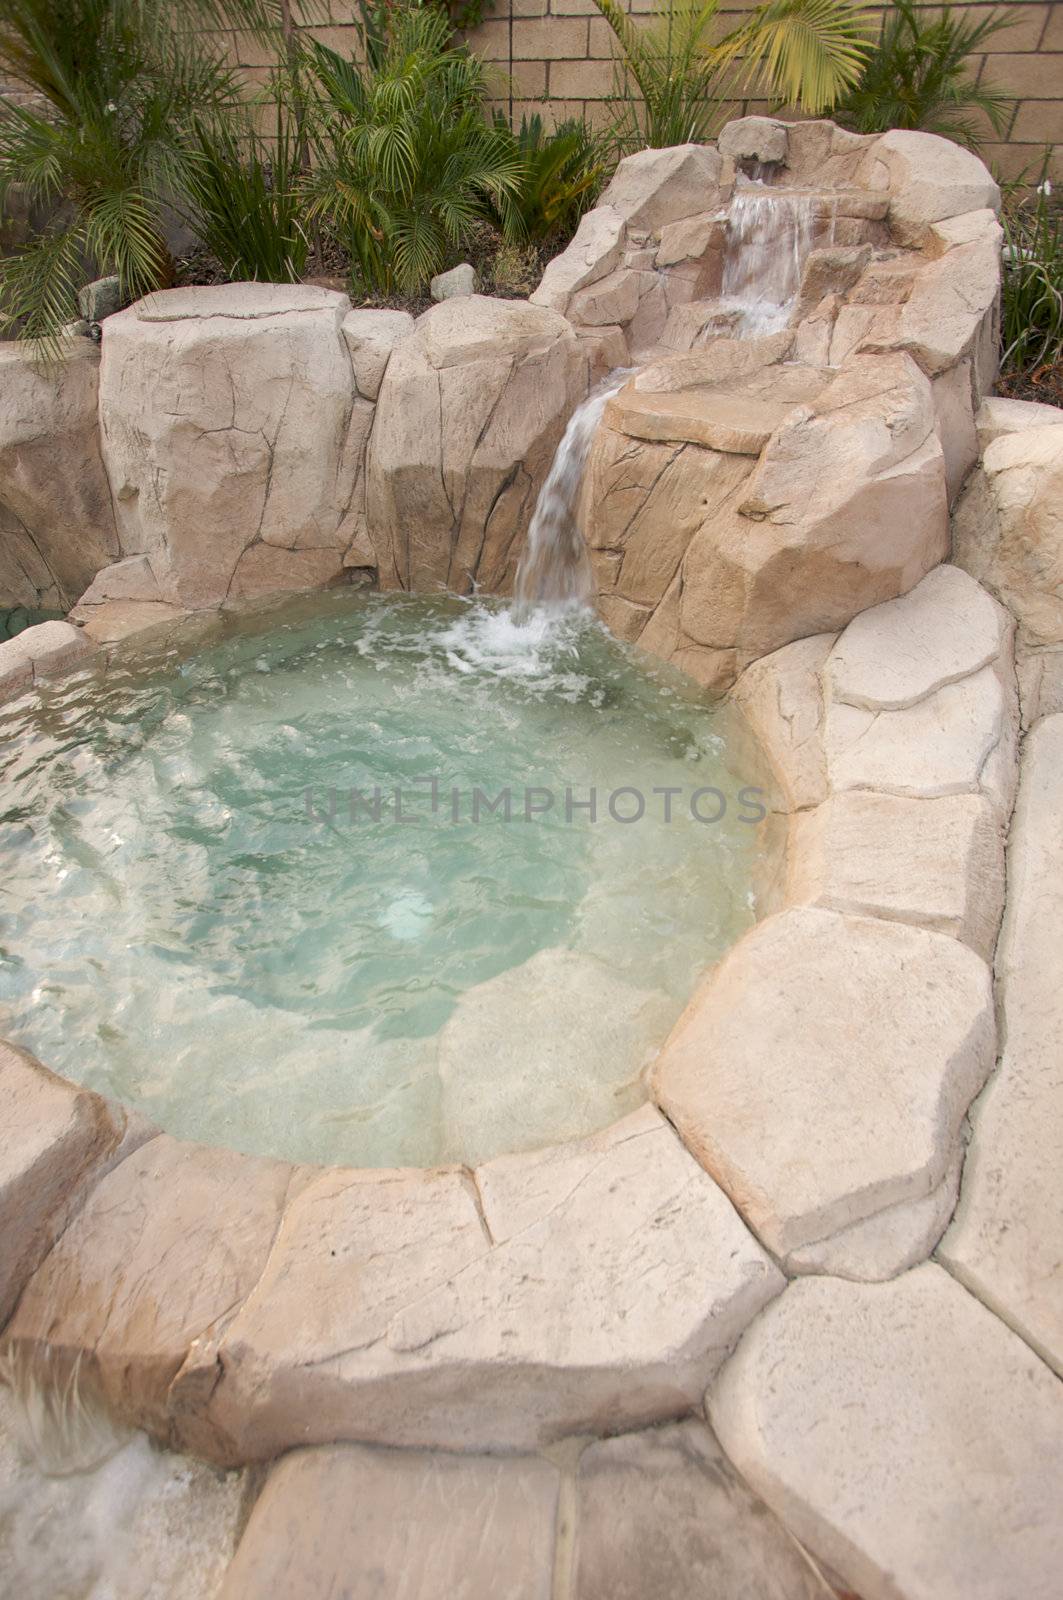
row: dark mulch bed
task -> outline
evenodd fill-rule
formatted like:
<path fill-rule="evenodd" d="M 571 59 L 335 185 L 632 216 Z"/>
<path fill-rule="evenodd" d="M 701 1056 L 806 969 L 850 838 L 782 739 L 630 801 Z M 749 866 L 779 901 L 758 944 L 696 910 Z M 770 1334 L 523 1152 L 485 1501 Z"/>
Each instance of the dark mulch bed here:
<path fill-rule="evenodd" d="M 485 223 L 478 225 L 463 252 L 447 263 L 448 268 L 463 260 L 471 262 L 480 277 L 482 293 L 501 298 L 525 298 L 535 289 L 549 259 L 565 246 L 565 238 L 538 245 L 518 246 L 507 244 L 498 231 Z M 370 293 L 358 281 L 348 254 L 336 240 L 325 238 L 309 259 L 301 281 L 349 293 L 355 306 L 378 309 L 400 309 L 418 316 L 434 304 L 426 291 L 416 295 Z M 203 247 L 194 244 L 175 260 L 174 286 L 217 285 L 232 281 L 222 264 Z"/>
<path fill-rule="evenodd" d="M 1038 369 L 1028 375 L 1002 374 L 996 383 L 996 392 L 1004 397 L 1050 404 L 1063 408 L 1063 363 L 1055 363 Z"/>

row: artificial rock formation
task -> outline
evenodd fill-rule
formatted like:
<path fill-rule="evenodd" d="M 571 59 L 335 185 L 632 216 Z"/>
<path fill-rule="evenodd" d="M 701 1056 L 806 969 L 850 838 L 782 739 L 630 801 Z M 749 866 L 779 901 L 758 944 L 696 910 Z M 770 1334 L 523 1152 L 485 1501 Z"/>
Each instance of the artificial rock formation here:
<path fill-rule="evenodd" d="M 151 296 L 108 320 L 100 378 L 100 408 L 104 459 L 116 507 L 123 555 L 146 555 L 160 599 L 193 608 L 282 589 L 311 587 L 338 580 L 358 527 L 356 498 L 373 407 L 358 396 L 342 326 L 349 304 L 345 296 L 311 286 L 239 285 L 218 289 L 173 290 Z"/>
<path fill-rule="evenodd" d="M 383 587 L 467 591 L 476 584 L 492 592 L 508 592 L 538 491 L 572 409 L 587 392 L 590 356 L 567 322 L 553 311 L 518 301 L 497 301 L 474 295 L 446 301 L 423 316 L 393 352 L 379 394 L 368 471 L 368 529 Z"/>
<path fill-rule="evenodd" d="M 116 558 L 119 548 L 111 499 L 100 456 L 97 417 L 99 354 L 90 340 L 63 339 L 59 360 L 49 363 L 35 349 L 12 344 L 0 345 L 0 608 L 23 606 L 32 611 L 65 609 L 74 602 L 100 568 Z"/>
<path fill-rule="evenodd" d="M 731 1459 L 756 1491 L 808 1547 L 840 1575 L 845 1589 L 867 1600 L 1002 1600 L 1003 1595 L 1048 1600 L 1057 1595 L 1063 1552 L 1063 1526 L 1057 1513 L 1063 1491 L 1063 1387 L 1033 1351 L 940 1268 L 929 1262 L 887 1284 L 852 1284 L 825 1276 L 794 1283 L 753 1325 L 707 1398 L 711 1422 Z"/>
<path fill-rule="evenodd" d="M 947 553 L 948 529 L 945 463 L 935 424 L 930 383 L 908 355 L 856 356 L 836 376 L 784 361 L 793 337 L 785 333 L 749 346 L 722 340 L 702 351 L 652 364 L 609 403 L 590 458 L 584 498 L 603 617 L 622 634 L 715 686 L 725 687 L 746 664 L 792 640 L 843 625 L 862 609 L 910 589 Z"/>
<path fill-rule="evenodd" d="M 978 158 L 933 135 L 908 132 L 862 137 L 823 123 L 786 125 L 754 116 L 728 125 L 691 184 L 695 147 L 629 157 L 567 251 L 551 263 L 533 300 L 562 312 L 579 330 L 610 328 L 643 369 L 609 404 L 592 453 L 582 519 L 593 557 L 600 613 L 611 628 L 716 688 L 727 687 L 746 664 L 792 639 L 844 624 L 866 606 L 908 592 L 948 549 L 947 512 L 978 458 L 975 413 L 996 372 L 1000 270 L 999 191 Z M 763 271 L 773 254 L 804 253 L 803 270 L 775 311 L 775 334 L 733 342 L 743 314 L 722 295 L 739 250 L 761 251 Z M 749 197 L 764 218 L 781 217 L 779 238 L 749 242 Z M 745 172 L 768 177 L 764 188 L 742 189 Z"/>
<path fill-rule="evenodd" d="M 1063 1007 L 1060 1000 L 1058 934 L 1063 925 L 1063 855 L 1058 818 L 1060 787 L 1063 782 L 1063 715 L 1043 718 L 1026 739 L 1020 790 L 1009 839 L 1009 903 L 996 962 L 1005 1041 L 1001 1064 L 976 1106 L 960 1207 L 941 1248 L 941 1259 L 1063 1377 L 1063 1178 L 1058 1154 L 1063 1133 Z"/>

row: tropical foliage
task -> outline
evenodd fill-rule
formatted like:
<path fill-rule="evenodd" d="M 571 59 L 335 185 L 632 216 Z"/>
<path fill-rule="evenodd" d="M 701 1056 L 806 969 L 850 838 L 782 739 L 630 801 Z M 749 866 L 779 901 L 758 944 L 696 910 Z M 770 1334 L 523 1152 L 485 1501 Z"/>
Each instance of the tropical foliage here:
<path fill-rule="evenodd" d="M 75 291 L 89 269 L 118 274 L 131 294 L 142 292 L 165 282 L 169 265 L 162 210 L 179 187 L 185 164 L 180 137 L 194 115 L 214 111 L 235 98 L 234 82 L 217 61 L 168 24 L 162 13 L 137 0 L 6 0 L 0 19 L 0 71 L 44 99 L 43 107 L 0 100 L 0 206 L 11 184 L 20 184 L 27 204 L 53 219 L 23 250 L 0 261 L 0 318 L 32 335 L 47 335 L 75 314 Z"/>
<path fill-rule="evenodd" d="M 856 85 L 840 101 L 835 113 L 840 122 L 864 134 L 899 128 L 923 130 L 947 137 L 975 149 L 986 125 L 1002 137 L 1013 102 L 991 84 L 978 81 L 970 60 L 994 35 L 1011 25 L 1005 14 L 993 12 L 975 18 L 946 6 L 935 12 L 917 8 L 913 0 L 897 0 L 884 15 L 879 39 Z"/>
<path fill-rule="evenodd" d="M 273 139 L 263 139 L 248 119 L 238 115 L 208 123 L 197 119 L 190 132 L 188 150 L 190 159 L 183 177 L 183 209 L 199 238 L 232 280 L 298 282 L 306 267 L 311 242 L 303 222 L 303 207 L 298 187 L 303 164 L 299 126 L 278 103 Z"/>
<path fill-rule="evenodd" d="M 858 0 L 770 0 L 754 9 L 742 23 L 713 41 L 721 0 L 660 0 L 648 27 L 631 18 L 619 0 L 593 0 L 614 33 L 619 57 L 617 91 L 613 100 L 621 143 L 628 148 L 665 146 L 711 138 L 724 118 L 723 101 L 751 93 L 794 104 L 815 115 L 823 112 L 857 80 L 868 52 L 865 6 Z"/>
<path fill-rule="evenodd" d="M 514 152 L 518 165 L 515 184 L 504 192 L 496 208 L 497 218 L 508 240 L 540 243 L 572 232 L 582 215 L 593 203 L 612 165 L 611 136 L 596 136 L 582 120 L 571 119 L 560 123 L 552 133 L 547 131 L 539 114 L 522 118 L 519 130 L 511 133 L 509 123 L 501 113 L 495 113 L 495 129 Z"/>
<path fill-rule="evenodd" d="M 476 220 L 517 192 L 523 168 L 512 137 L 487 121 L 484 109 L 487 88 L 483 64 L 463 47 L 451 44 L 448 17 L 433 6 L 412 6 L 396 11 L 384 35 L 367 37 L 364 66 L 315 41 L 309 46 L 307 62 L 313 94 L 309 128 L 315 156 L 304 186 L 309 216 L 325 221 L 346 243 L 366 287 L 382 293 L 415 291 L 437 272 Z"/>

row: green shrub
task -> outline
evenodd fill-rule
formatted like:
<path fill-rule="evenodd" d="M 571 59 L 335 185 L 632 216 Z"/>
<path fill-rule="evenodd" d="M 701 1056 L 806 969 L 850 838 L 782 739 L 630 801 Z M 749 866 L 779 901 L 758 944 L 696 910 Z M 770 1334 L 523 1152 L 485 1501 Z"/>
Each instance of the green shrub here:
<path fill-rule="evenodd" d="M 1002 138 L 1013 101 L 992 86 L 977 82 L 971 57 L 984 48 L 986 40 L 1010 25 L 1006 16 L 993 12 L 976 20 L 945 8 L 935 12 L 917 10 L 913 0 L 895 0 L 891 9 L 884 15 L 879 40 L 857 84 L 836 106 L 836 120 L 858 132 L 873 133 L 896 128 L 921 130 L 938 134 L 975 149 L 981 136 L 978 114 L 984 115 L 994 132 Z"/>
<path fill-rule="evenodd" d="M 573 231 L 584 211 L 592 206 L 610 166 L 610 139 L 595 135 L 581 119 L 562 122 L 552 133 L 546 131 L 541 116 L 523 117 L 518 131 L 512 133 L 505 118 L 496 112 L 495 126 L 505 142 L 510 142 L 519 166 L 514 186 L 503 194 L 497 208 L 498 221 L 509 240 L 539 242 L 566 237 Z"/>
<path fill-rule="evenodd" d="M 59 327 L 76 315 L 76 289 L 90 276 L 116 274 L 130 299 L 168 283 L 172 269 L 164 228 L 166 208 L 184 193 L 199 118 L 217 125 L 238 103 L 238 82 L 191 24 L 229 19 L 266 29 L 274 16 L 274 0 L 4 0 L 0 16 L 0 73 L 45 102 L 42 107 L 0 99 L 0 207 L 12 186 L 18 186 L 28 207 L 52 220 L 0 263 L 0 326 L 53 347 Z"/>
<path fill-rule="evenodd" d="M 1063 364 L 1063 214 L 1052 200 L 1050 183 L 1042 173 L 1042 180 L 1030 194 L 1021 179 L 1009 188 L 1002 214 L 1005 232 L 1002 321 L 1002 372 L 1007 376 L 1030 380 Z"/>
<path fill-rule="evenodd" d="M 435 7 L 417 4 L 396 8 L 385 31 L 375 36 L 363 29 L 366 59 L 364 66 L 313 40 L 307 49 L 307 124 L 315 155 L 304 185 L 310 216 L 325 219 L 349 248 L 365 286 L 380 293 L 416 293 L 439 270 L 473 224 L 517 190 L 522 166 L 512 137 L 485 120 L 486 70 L 465 48 L 451 43 L 448 17 Z"/>
<path fill-rule="evenodd" d="M 624 148 L 661 147 L 711 138 L 723 117 L 722 103 L 752 92 L 797 105 L 815 115 L 829 109 L 839 95 L 856 81 L 867 53 L 865 7 L 859 0 L 770 0 L 754 9 L 745 21 L 712 44 L 708 38 L 720 11 L 720 0 L 657 0 L 652 23 L 644 28 L 630 18 L 619 0 L 593 0 L 615 35 L 619 54 L 617 91 L 612 100 L 620 143 Z"/>
<path fill-rule="evenodd" d="M 283 106 L 278 106 L 275 137 L 269 142 L 258 135 L 247 120 L 225 119 L 211 123 L 196 120 L 190 139 L 188 169 L 182 180 L 189 221 L 200 239 L 233 280 L 298 282 L 305 268 L 310 243 L 301 221 L 303 206 L 298 187 L 302 165 L 298 134 Z"/>

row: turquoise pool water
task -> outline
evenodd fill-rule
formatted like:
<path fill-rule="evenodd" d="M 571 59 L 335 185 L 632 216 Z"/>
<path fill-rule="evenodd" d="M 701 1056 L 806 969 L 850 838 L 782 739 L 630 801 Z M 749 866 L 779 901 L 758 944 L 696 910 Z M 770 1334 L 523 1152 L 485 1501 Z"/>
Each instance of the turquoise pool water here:
<path fill-rule="evenodd" d="M 478 1159 L 600 1127 L 644 1098 L 642 1074 L 704 969 L 752 922 L 751 879 L 760 842 L 754 772 L 731 759 L 725 717 L 680 676 L 654 668 L 583 613 L 516 623 L 502 604 L 342 593 L 189 625 L 160 644 L 120 651 L 106 677 L 84 673 L 0 714 L 0 1029 L 60 1072 L 139 1107 L 172 1134 L 295 1159 L 383 1165 Z"/>

